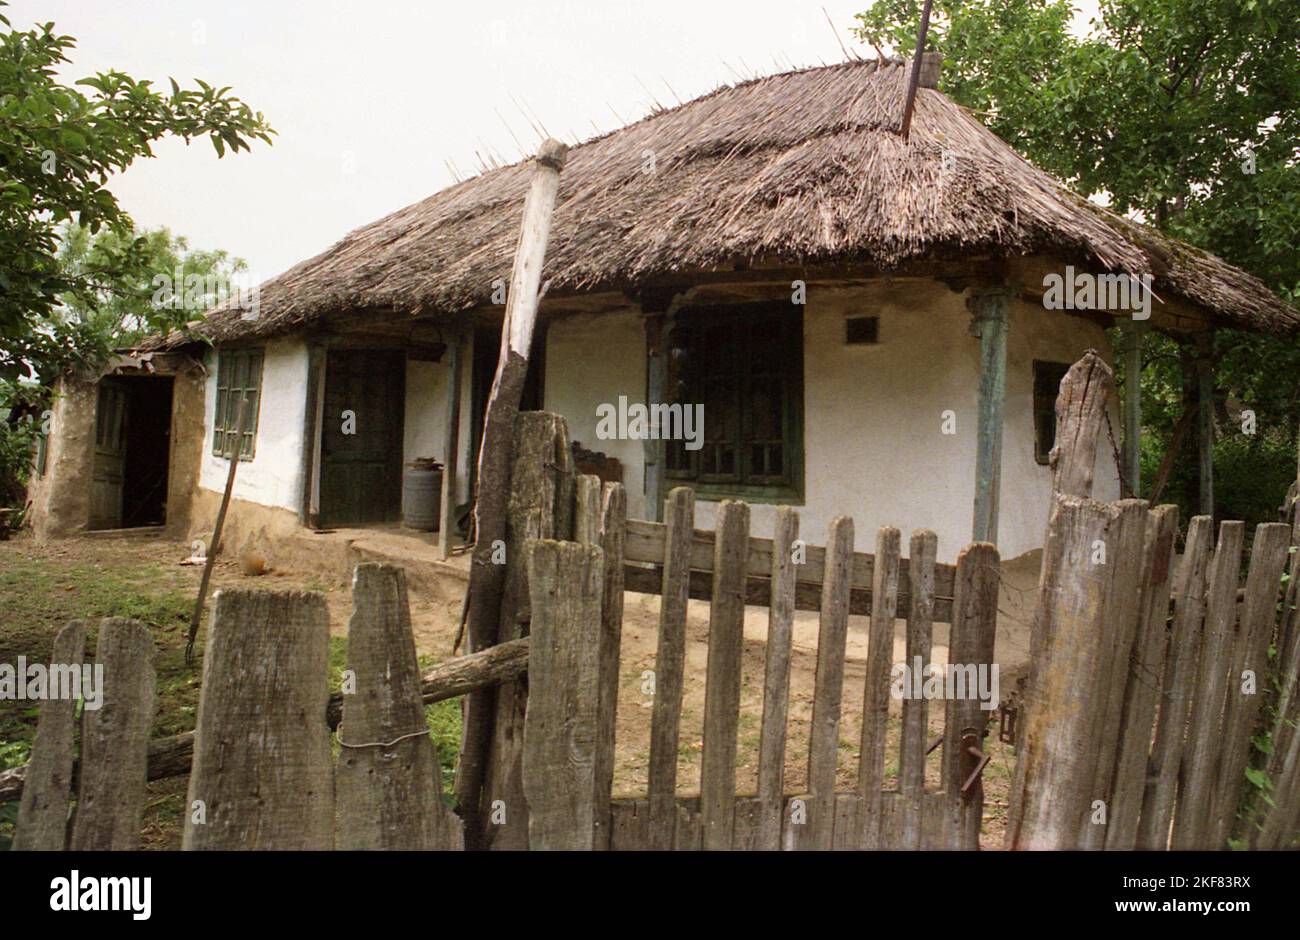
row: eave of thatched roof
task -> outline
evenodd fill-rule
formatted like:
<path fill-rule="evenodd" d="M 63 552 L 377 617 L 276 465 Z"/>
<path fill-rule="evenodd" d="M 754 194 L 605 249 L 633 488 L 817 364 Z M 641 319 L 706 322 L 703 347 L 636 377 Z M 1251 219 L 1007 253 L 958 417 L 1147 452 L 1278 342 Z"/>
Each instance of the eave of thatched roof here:
<path fill-rule="evenodd" d="M 1284 303 L 1257 279 L 1217 258 L 1095 206 L 1029 163 L 943 93 L 921 88 L 909 140 L 896 133 L 905 95 L 906 69 L 894 62 L 850 62 L 775 75 L 717 91 L 573 148 L 563 173 L 544 274 L 552 291 L 631 290 L 653 278 L 764 260 L 806 265 L 851 263 L 888 272 L 922 259 L 1045 254 L 1088 266 L 1154 277 L 1156 293 L 1168 292 L 1194 305 L 1223 326 L 1282 333 L 1300 328 L 1300 312 Z M 489 304 L 494 278 L 508 279 L 531 162 L 485 172 L 353 232 L 326 251 L 261 285 L 257 317 L 226 309 L 210 315 L 199 331 L 213 342 L 281 334 L 317 326 L 330 314 L 359 309 L 387 309 L 410 315 L 451 314 Z M 159 345 L 177 345 L 185 339 L 173 335 Z"/>

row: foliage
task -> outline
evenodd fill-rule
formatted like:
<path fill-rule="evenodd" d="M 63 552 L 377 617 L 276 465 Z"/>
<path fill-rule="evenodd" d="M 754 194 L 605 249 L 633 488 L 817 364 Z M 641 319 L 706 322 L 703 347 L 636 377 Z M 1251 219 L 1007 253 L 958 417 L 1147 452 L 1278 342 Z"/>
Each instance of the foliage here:
<path fill-rule="evenodd" d="M 1069 0 L 936 0 L 927 45 L 944 53 L 941 88 L 1034 162 L 1084 194 L 1222 257 L 1256 275 L 1287 300 L 1300 298 L 1300 253 L 1295 250 L 1295 232 L 1300 229 L 1300 69 L 1295 68 L 1295 51 L 1300 42 L 1300 10 L 1293 0 L 1103 0 L 1086 36 L 1071 35 Z M 1224 514 L 1250 522 L 1274 519 L 1287 483 L 1267 497 L 1264 490 L 1295 478 L 1296 429 L 1300 424 L 1300 347 L 1294 341 L 1221 330 L 1216 337 L 1216 497 Z M 1143 374 L 1144 480 L 1150 482 L 1182 407 L 1185 366 L 1176 341 L 1152 336 L 1147 341 Z M 857 35 L 869 42 L 912 53 L 919 25 L 921 0 L 879 0 L 858 17 Z M 1190 440 L 1166 494 L 1182 502 L 1186 519 L 1197 484 Z M 1244 440 L 1229 405 L 1256 412 L 1258 436 Z"/>
<path fill-rule="evenodd" d="M 0 244 L 0 379 L 34 378 L 48 385 L 61 370 L 104 354 L 105 339 L 95 331 L 103 307 L 124 306 L 141 318 L 135 325 L 146 329 L 171 325 L 169 310 L 158 323 L 149 309 L 134 307 L 140 283 L 152 275 L 158 247 L 148 236 L 137 236 L 131 219 L 107 187 L 112 176 L 153 153 L 152 144 L 170 135 L 189 141 L 208 137 L 218 155 L 248 149 L 252 140 L 270 141 L 272 130 L 263 117 L 225 89 L 196 80 L 197 88 L 182 88 L 172 79 L 169 92 L 158 91 L 151 83 L 112 69 L 65 86 L 55 74 L 76 44 L 74 38 L 57 33 L 52 22 L 18 31 L 0 14 Z M 94 235 L 110 232 L 90 245 L 69 242 L 73 256 L 60 259 L 60 234 L 71 223 Z M 97 314 L 70 318 L 61 315 L 64 308 Z"/>

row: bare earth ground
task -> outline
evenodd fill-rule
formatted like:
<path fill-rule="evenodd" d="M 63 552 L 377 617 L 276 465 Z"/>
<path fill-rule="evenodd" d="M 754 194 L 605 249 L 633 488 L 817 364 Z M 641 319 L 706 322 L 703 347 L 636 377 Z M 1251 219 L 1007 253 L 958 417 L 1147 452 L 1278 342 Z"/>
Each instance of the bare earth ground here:
<path fill-rule="evenodd" d="M 179 657 L 202 568 L 181 563 L 190 553 L 188 544 L 154 537 L 83 537 L 43 545 L 26 538 L 0 543 L 0 662 L 48 657 L 54 633 L 71 617 L 123 613 L 152 623 L 158 637 L 160 706 L 155 734 L 168 734 L 193 727 L 199 671 L 186 669 Z M 652 697 L 643 693 L 646 672 L 654 668 L 659 598 L 628 593 L 625 606 L 617 726 L 615 793 L 623 796 L 645 792 Z M 212 589 L 241 588 L 321 591 L 329 607 L 335 659 L 341 660 L 351 604 L 347 568 L 299 549 L 267 554 L 270 570 L 263 576 L 244 575 L 235 557 L 221 558 L 214 568 Z M 418 573 L 408 575 L 413 629 L 424 666 L 450 657 L 464 586 L 450 571 L 430 578 L 422 549 L 405 562 Z M 817 613 L 796 614 L 787 736 L 786 792 L 798 792 L 804 787 L 816 661 Z M 1004 564 L 997 646 L 1002 698 L 1012 690 L 1028 656 L 1028 625 L 1035 598 L 1037 555 Z M 687 663 L 679 761 L 679 789 L 684 795 L 698 792 L 708 627 L 708 604 L 692 600 L 689 608 Z M 765 654 L 766 608 L 747 609 L 737 764 L 737 792 L 755 792 Z M 840 738 L 839 779 L 841 789 L 852 789 L 857 779 L 868 621 L 854 616 L 850 622 Z M 999 743 L 994 715 L 985 747 L 993 756 L 985 775 L 984 848 L 1001 847 L 1012 762 L 1009 748 Z M 146 847 L 177 848 L 185 779 L 151 783 L 145 818 Z M 384 557 L 410 551 L 416 537 L 389 530 L 349 530 L 332 538 L 360 542 Z M 0 748 L 34 726 L 34 711 L 17 702 L 0 702 Z M 890 743 L 885 763 L 888 786 L 896 773 L 900 702 L 891 704 Z M 948 626 L 935 625 L 934 662 L 946 662 Z M 929 724 L 934 737 L 942 732 L 943 702 L 931 702 Z M 940 753 L 936 750 L 926 765 L 929 786 L 939 788 Z M 896 622 L 894 661 L 904 660 L 904 622 Z M 464 570 L 464 557 L 452 561 Z"/>

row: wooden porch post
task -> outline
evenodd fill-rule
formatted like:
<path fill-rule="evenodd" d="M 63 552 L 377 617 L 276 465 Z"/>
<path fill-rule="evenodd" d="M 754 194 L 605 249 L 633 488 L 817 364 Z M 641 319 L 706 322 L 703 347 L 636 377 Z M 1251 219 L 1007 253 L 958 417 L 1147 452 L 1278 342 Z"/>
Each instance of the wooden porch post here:
<path fill-rule="evenodd" d="M 321 426 L 327 349 L 324 343 L 318 340 L 311 340 L 308 346 L 308 370 L 305 397 L 303 447 L 301 460 L 303 483 L 302 501 L 299 516 L 300 524 L 315 529 L 319 524 L 319 491 Z"/>
<path fill-rule="evenodd" d="M 458 332 L 449 345 L 447 364 L 447 383 L 444 394 L 444 420 L 442 448 L 443 468 L 441 495 L 439 533 L 439 555 L 442 560 L 448 560 L 453 546 L 457 493 L 457 474 L 459 462 L 458 442 L 463 351 L 466 344 L 465 332 Z"/>
<path fill-rule="evenodd" d="M 1214 516 L 1213 465 L 1212 461 L 1214 425 L 1214 381 L 1213 366 L 1214 340 L 1212 330 L 1197 335 L 1197 352 L 1196 365 L 1198 408 L 1199 509 L 1202 515 Z"/>
<path fill-rule="evenodd" d="M 1146 331 L 1146 324 L 1135 321 L 1123 325 L 1125 365 L 1125 380 L 1123 410 L 1123 447 L 1122 462 L 1129 495 L 1137 498 L 1140 493 L 1140 453 L 1142 338 Z"/>
<path fill-rule="evenodd" d="M 644 316 L 646 336 L 647 362 L 647 404 L 651 405 L 662 400 L 667 382 L 667 360 L 662 345 L 667 337 L 664 313 L 658 312 Z M 662 440 L 647 438 L 644 442 L 644 468 L 645 515 L 648 521 L 662 522 L 663 504 L 663 459 L 665 451 Z"/>
<path fill-rule="evenodd" d="M 972 332 L 980 338 L 980 379 L 978 403 L 978 434 L 972 541 L 997 543 L 1002 441 L 1006 374 L 1009 292 L 1005 287 L 977 290 L 968 302 L 973 314 Z"/>

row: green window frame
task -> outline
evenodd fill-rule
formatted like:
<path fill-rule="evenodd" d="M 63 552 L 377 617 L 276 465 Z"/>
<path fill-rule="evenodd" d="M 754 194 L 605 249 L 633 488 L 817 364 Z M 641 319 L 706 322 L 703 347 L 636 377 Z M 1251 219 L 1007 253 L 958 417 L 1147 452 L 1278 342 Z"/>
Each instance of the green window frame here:
<path fill-rule="evenodd" d="M 1035 461 L 1042 466 L 1050 463 L 1050 453 L 1055 444 L 1056 422 L 1055 406 L 1061 382 L 1071 367 L 1069 363 L 1035 360 L 1033 364 L 1033 408 L 1035 440 Z"/>
<path fill-rule="evenodd" d="M 212 454 L 228 460 L 233 454 L 238 426 L 240 402 L 246 394 L 249 401 L 249 414 L 239 453 L 240 460 L 253 460 L 260 407 L 260 387 L 262 379 L 264 356 L 262 349 L 219 350 L 217 389 L 214 417 Z"/>
<path fill-rule="evenodd" d="M 667 338 L 667 383 L 664 397 L 669 404 L 704 405 L 703 447 L 692 452 L 681 439 L 665 441 L 665 479 L 691 485 L 702 498 L 741 498 L 755 502 L 802 503 L 804 487 L 803 429 L 803 307 L 784 301 L 684 308 L 677 312 Z"/>

